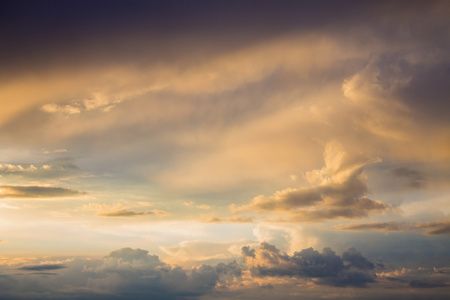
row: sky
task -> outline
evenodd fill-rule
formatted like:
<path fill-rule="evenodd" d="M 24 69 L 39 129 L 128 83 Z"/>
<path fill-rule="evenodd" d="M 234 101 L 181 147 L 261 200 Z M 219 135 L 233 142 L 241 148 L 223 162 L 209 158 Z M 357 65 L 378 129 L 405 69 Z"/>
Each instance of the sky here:
<path fill-rule="evenodd" d="M 133 1 L 33 1 L 0 1 L 0 298 L 5 299 L 333 299 L 447 299 L 450 292 L 450 2 L 446 1 Z"/>

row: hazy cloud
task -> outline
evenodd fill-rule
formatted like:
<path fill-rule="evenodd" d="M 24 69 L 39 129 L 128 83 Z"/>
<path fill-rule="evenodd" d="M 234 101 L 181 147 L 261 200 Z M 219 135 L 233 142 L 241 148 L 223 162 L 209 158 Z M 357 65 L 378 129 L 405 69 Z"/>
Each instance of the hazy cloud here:
<path fill-rule="evenodd" d="M 449 282 L 450 280 L 450 267 L 443 267 L 427 268 L 421 267 L 416 269 L 408 268 L 397 269 L 390 271 L 377 273 L 377 275 L 380 280 L 387 280 L 392 283 L 396 283 L 401 286 L 405 288 L 428 289 L 448 287 L 450 286 Z"/>
<path fill-rule="evenodd" d="M 230 218 L 223 218 L 212 216 L 203 216 L 205 217 L 201 217 L 200 220 L 201 222 L 212 223 L 254 223 L 254 220 L 250 217 L 243 217 L 239 216 Z"/>
<path fill-rule="evenodd" d="M 435 221 L 431 222 L 421 222 L 423 223 L 415 222 L 410 223 L 402 222 L 370 223 L 362 223 L 339 225 L 334 228 L 339 230 L 360 231 L 370 230 L 381 231 L 396 231 L 419 230 L 425 230 L 424 234 L 431 235 L 441 235 L 450 234 L 450 221 Z"/>
<path fill-rule="evenodd" d="M 450 234 L 450 220 L 448 221 L 438 221 L 423 223 L 418 223 L 412 224 L 413 228 L 425 229 L 426 230 L 426 234 L 433 235 Z"/>
<path fill-rule="evenodd" d="M 150 211 L 135 211 L 129 208 L 132 207 L 138 207 L 140 203 L 134 203 L 134 205 L 125 205 L 121 203 L 114 203 L 110 205 L 108 204 L 92 203 L 82 205 L 82 209 L 87 210 L 92 210 L 97 211 L 97 216 L 108 217 L 136 217 L 148 215 L 153 215 L 166 216 L 171 214 L 167 212 L 162 210 L 154 209 Z M 149 206 L 149 203 L 143 203 L 144 206 Z"/>
<path fill-rule="evenodd" d="M 420 188 L 424 186 L 426 181 L 425 180 L 425 175 L 422 173 L 416 170 L 411 169 L 404 167 L 401 167 L 393 169 L 392 168 L 391 172 L 394 176 L 404 178 L 407 180 L 407 185 L 411 187 L 418 188 Z"/>
<path fill-rule="evenodd" d="M 30 179 L 36 179 L 59 178 L 77 175 L 81 173 L 80 169 L 74 164 L 74 159 L 65 157 L 67 158 L 58 158 L 46 161 L 41 163 L 31 164 L 26 164 L 13 162 L 5 163 L 0 163 L 0 175 L 5 176 L 12 176 Z M 58 151 L 62 154 L 65 149 L 58 149 L 54 151 Z"/>
<path fill-rule="evenodd" d="M 0 187 L 0 198 L 50 198 L 73 197 L 80 196 L 86 194 L 83 192 L 71 189 L 59 187 L 35 186 L 8 186 L 4 185 Z"/>

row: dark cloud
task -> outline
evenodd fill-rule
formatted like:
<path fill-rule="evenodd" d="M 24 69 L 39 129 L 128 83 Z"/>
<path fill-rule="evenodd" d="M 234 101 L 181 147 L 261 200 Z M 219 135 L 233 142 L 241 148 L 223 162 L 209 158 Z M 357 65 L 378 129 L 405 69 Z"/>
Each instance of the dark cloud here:
<path fill-rule="evenodd" d="M 426 234 L 433 235 L 450 234 L 450 221 L 436 221 L 434 222 L 420 223 L 416 223 L 412 225 L 415 228 L 424 229 L 426 230 Z"/>
<path fill-rule="evenodd" d="M 329 26 L 333 28 L 332 32 L 354 30 L 355 27 L 368 27 L 377 24 L 377 34 L 388 37 L 398 34 L 409 37 L 395 26 L 395 21 L 401 20 L 415 29 L 420 29 L 426 26 L 418 26 L 417 14 L 431 14 L 440 1 L 414 2 L 406 9 L 401 1 L 378 1 L 374 3 L 361 3 L 357 1 L 321 1 L 317 3 L 306 3 L 302 1 L 285 1 L 281 2 L 265 1 L 231 1 L 221 2 L 199 1 L 192 2 L 168 1 L 131 1 L 123 2 L 97 1 L 93 3 L 89 1 L 72 1 L 63 4 L 58 1 L 31 2 L 25 1 L 2 2 L 0 42 L 5 45 L 0 53 L 6 74 L 14 70 L 34 70 L 46 65 L 76 65 L 82 62 L 114 61 L 114 57 L 121 57 L 125 61 L 131 57 L 155 57 L 158 53 L 158 59 L 168 60 L 177 58 L 177 54 L 187 56 L 196 52 L 206 54 L 224 48 L 229 48 L 274 37 L 285 32 L 311 30 L 320 31 Z M 435 31 L 440 24 L 436 21 L 425 27 Z M 198 47 L 199 39 L 208 42 Z M 177 39 L 177 48 L 172 44 Z"/>
<path fill-rule="evenodd" d="M 41 264 L 43 265 L 38 265 L 26 266 L 20 267 L 19 270 L 32 271 L 45 271 L 62 269 L 67 268 L 67 266 L 63 264 Z"/>
<path fill-rule="evenodd" d="M 0 288 L 4 299 L 86 299 L 90 300 L 107 299 L 178 299 L 197 299 L 201 297 L 241 298 L 250 299 L 255 291 L 262 290 L 272 293 L 282 293 L 290 286 L 297 286 L 296 295 L 300 292 L 310 293 L 310 283 L 321 286 L 320 298 L 328 288 L 339 294 L 343 291 L 336 288 L 346 287 L 345 291 L 359 293 L 365 297 L 385 287 L 389 290 L 393 285 L 406 291 L 411 288 L 418 289 L 426 288 L 432 293 L 448 287 L 450 269 L 445 267 L 439 268 L 396 269 L 375 274 L 377 267 L 353 247 L 338 255 L 328 247 L 319 252 L 310 248 L 288 255 L 272 244 L 262 243 L 254 249 L 246 246 L 241 249 L 245 264 L 236 261 L 195 267 L 189 270 L 167 264 L 154 255 L 150 255 L 146 250 L 140 249 L 124 248 L 113 251 L 102 259 L 68 259 L 61 263 L 49 263 L 50 258 L 46 257 L 46 263 L 11 268 L 7 265 L 0 265 Z M 268 294 L 256 298 L 260 299 L 274 299 Z M 63 270 L 63 272 L 46 272 L 52 270 Z M 349 290 L 353 287 L 366 289 Z M 304 280 L 309 281 L 308 285 L 304 285 Z M 317 294 L 312 299 L 319 299 Z"/>
<path fill-rule="evenodd" d="M 369 272 L 375 268 L 374 264 L 361 255 L 361 253 L 354 248 L 349 249 L 343 253 L 342 257 L 338 256 L 334 251 L 329 248 L 324 248 L 322 254 L 312 248 L 305 249 L 299 252 L 296 252 L 291 256 L 278 249 L 273 245 L 266 243 L 261 243 L 259 247 L 251 250 L 247 247 L 242 247 L 242 252 L 245 260 L 252 274 L 259 277 L 278 276 L 317 278 L 319 284 L 335 286 L 349 286 L 364 287 L 369 283 L 375 281 L 375 275 Z"/>
<path fill-rule="evenodd" d="M 404 268 L 401 270 L 393 270 L 389 272 L 383 272 L 378 274 L 381 281 L 385 279 L 399 284 L 406 288 L 424 289 L 445 288 L 449 288 L 450 270 L 448 267 L 442 267 L 426 268 L 421 267 L 414 269 L 410 269 Z"/>
<path fill-rule="evenodd" d="M 425 230 L 424 234 L 431 235 L 441 235 L 450 234 L 450 221 L 433 221 L 435 222 L 411 223 L 400 223 L 396 222 L 380 223 L 370 223 L 348 224 L 336 226 L 335 228 L 339 230 L 360 231 L 370 230 L 379 231 L 396 231 L 419 230 Z"/>
<path fill-rule="evenodd" d="M 71 189 L 58 187 L 34 186 L 10 186 L 4 185 L 0 187 L 1 192 L 0 194 L 0 198 L 50 198 L 71 197 L 80 196 L 86 194 L 83 192 Z"/>
<path fill-rule="evenodd" d="M 398 168 L 392 169 L 391 172 L 394 176 L 404 178 L 408 181 L 407 182 L 408 186 L 416 188 L 420 188 L 424 186 L 425 184 L 425 175 L 422 173 L 416 170 L 411 169 L 404 167 L 400 167 Z"/>
<path fill-rule="evenodd" d="M 337 226 L 336 228 L 340 230 L 361 231 L 367 230 L 386 231 L 400 231 L 405 230 L 408 226 L 402 223 L 390 222 L 386 222 L 388 223 L 356 223 L 358 224 L 353 223 Z"/>
<path fill-rule="evenodd" d="M 131 210 L 124 209 L 120 210 L 111 212 L 106 212 L 97 214 L 98 216 L 109 217 L 134 217 L 148 215 L 155 214 L 152 212 L 136 212 Z"/>
<path fill-rule="evenodd" d="M 449 284 L 443 281 L 438 281 L 440 280 L 434 281 L 428 280 L 413 280 L 409 283 L 411 287 L 416 288 L 430 288 L 443 287 L 450 286 Z"/>

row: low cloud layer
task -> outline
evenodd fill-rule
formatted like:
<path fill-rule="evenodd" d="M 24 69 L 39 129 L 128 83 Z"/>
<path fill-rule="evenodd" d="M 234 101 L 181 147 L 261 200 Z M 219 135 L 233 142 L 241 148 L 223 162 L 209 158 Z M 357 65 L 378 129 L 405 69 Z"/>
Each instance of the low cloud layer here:
<path fill-rule="evenodd" d="M 322 253 L 310 248 L 295 252 L 291 255 L 280 250 L 274 245 L 263 242 L 256 247 L 242 246 L 242 259 L 238 261 L 220 262 L 215 265 L 203 265 L 187 269 L 165 263 L 159 257 L 141 249 L 123 248 L 112 252 L 101 259 L 85 259 L 81 258 L 52 261 L 50 257 L 41 263 L 36 264 L 37 260 L 33 259 L 31 264 L 26 259 L 6 261 L 1 266 L 0 287 L 2 291 L 2 296 L 8 299 L 113 299 L 196 299 L 200 297 L 213 298 L 217 296 L 230 297 L 237 294 L 239 298 L 249 298 L 256 297 L 260 290 L 268 290 L 263 299 L 268 299 L 283 290 L 295 288 L 296 293 L 309 293 L 311 287 L 320 286 L 324 291 L 332 289 L 338 293 L 352 289 L 365 290 L 370 294 L 383 287 L 389 289 L 393 285 L 406 291 L 410 288 L 417 289 L 427 288 L 434 294 L 447 287 L 450 274 L 448 268 L 391 269 L 387 270 L 383 265 L 374 263 L 365 257 L 353 246 L 339 255 L 330 248 L 324 248 Z"/>

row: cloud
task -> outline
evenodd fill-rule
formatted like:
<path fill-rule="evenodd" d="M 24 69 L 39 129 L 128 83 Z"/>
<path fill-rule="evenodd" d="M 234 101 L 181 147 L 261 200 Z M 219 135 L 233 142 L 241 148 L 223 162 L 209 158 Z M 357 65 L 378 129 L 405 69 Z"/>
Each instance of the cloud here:
<path fill-rule="evenodd" d="M 121 210 L 109 212 L 101 213 L 96 214 L 99 216 L 108 217 L 132 217 L 148 215 L 153 214 L 152 212 L 137 212 L 129 210 L 123 209 Z"/>
<path fill-rule="evenodd" d="M 17 178 L 33 179 L 54 178 L 62 178 L 77 175 L 81 173 L 80 169 L 74 164 L 74 159 L 66 157 L 49 160 L 41 163 L 31 164 L 27 164 L 11 162 L 5 163 L 0 163 L 0 175 L 5 176 Z M 62 151 L 66 149 L 58 149 L 59 153 L 65 153 Z"/>
<path fill-rule="evenodd" d="M 129 209 L 132 207 L 137 207 L 142 205 L 145 206 L 149 206 L 149 203 L 145 202 L 143 203 L 132 203 L 128 205 L 125 205 L 121 203 L 114 203 L 110 205 L 108 204 L 91 203 L 83 205 L 82 209 L 86 210 L 90 210 L 97 211 L 97 216 L 108 217 L 136 217 L 148 215 L 153 215 L 166 216 L 171 214 L 167 212 L 162 210 L 153 209 L 152 211 L 136 211 Z"/>
<path fill-rule="evenodd" d="M 299 252 L 295 252 L 292 256 L 285 253 L 278 249 L 273 245 L 263 242 L 255 250 L 248 247 L 242 247 L 242 253 L 252 275 L 259 277 L 276 277 L 280 276 L 295 277 L 317 278 L 317 284 L 336 286 L 347 286 L 366 287 L 367 283 L 375 282 L 375 274 L 369 272 L 375 268 L 374 264 L 361 255 L 359 251 L 354 248 L 349 248 L 341 257 L 329 248 L 324 248 L 322 254 L 312 248 L 305 249 Z"/>
<path fill-rule="evenodd" d="M 254 220 L 250 217 L 244 217 L 240 216 L 229 218 L 223 218 L 212 216 L 203 216 L 205 217 L 201 217 L 200 220 L 201 222 L 210 223 L 254 223 Z"/>
<path fill-rule="evenodd" d="M 381 270 L 354 248 L 350 248 L 339 255 L 329 248 L 324 248 L 322 252 L 307 248 L 289 255 L 273 245 L 264 242 L 255 247 L 245 246 L 241 248 L 242 261 L 220 262 L 213 265 L 206 264 L 186 269 L 168 264 L 155 255 L 151 255 L 147 250 L 128 248 L 119 249 L 102 258 L 80 258 L 54 259 L 47 257 L 39 264 L 39 259 L 34 258 L 32 266 L 27 260 L 12 259 L 10 263 L 0 266 L 1 273 L 0 282 L 3 297 L 10 299 L 95 299 L 196 299 L 200 297 L 213 298 L 218 296 L 222 298 L 273 299 L 274 295 L 282 296 L 287 291 L 297 294 L 312 295 L 311 299 L 317 299 L 325 293 L 352 293 L 366 298 L 373 294 L 375 299 L 380 299 L 379 290 L 384 291 L 391 296 L 398 292 L 405 293 L 412 289 L 416 291 L 425 289 L 433 295 L 448 286 L 450 272 L 448 267 L 411 269 L 403 268 Z M 315 295 L 309 293 L 316 291 L 319 286 L 320 293 Z M 259 290 L 264 290 L 263 295 L 256 296 Z M 47 273 L 52 270 L 61 272 Z"/>
<path fill-rule="evenodd" d="M 395 269 L 391 271 L 377 273 L 378 278 L 381 280 L 386 280 L 397 285 L 396 287 L 403 286 L 404 288 L 427 289 L 440 288 L 449 287 L 450 275 L 450 267 L 440 267 L 428 268 L 420 267 L 416 269 L 410 268 Z"/>
<path fill-rule="evenodd" d="M 394 176 L 402 178 L 406 178 L 408 186 L 415 188 L 420 188 L 424 186 L 425 184 L 425 178 L 424 174 L 416 170 L 411 169 L 404 167 L 401 167 L 393 169 L 392 168 L 391 172 Z"/>
<path fill-rule="evenodd" d="M 186 206 L 191 207 L 195 207 L 200 209 L 204 209 L 206 210 L 211 209 L 211 206 L 209 205 L 204 204 L 202 205 L 197 205 L 192 201 L 188 201 L 190 202 L 184 202 L 183 204 Z"/>
<path fill-rule="evenodd" d="M 86 194 L 83 192 L 71 189 L 59 187 L 33 186 L 10 186 L 4 185 L 0 187 L 0 198 L 21 198 L 25 199 L 30 198 L 52 198 L 73 197 L 80 196 Z"/>
<path fill-rule="evenodd" d="M 388 232 L 393 231 L 424 230 L 424 234 L 429 235 L 441 235 L 450 234 L 450 221 L 435 221 L 431 222 L 415 222 L 411 223 L 401 222 L 371 223 L 359 223 L 353 224 L 353 223 L 342 225 L 335 226 L 335 228 L 339 230 L 358 231 L 372 230 L 377 231 L 384 231 Z"/>
<path fill-rule="evenodd" d="M 257 196 L 247 205 L 232 209 L 237 212 L 248 210 L 263 213 L 277 212 L 290 215 L 292 220 L 299 222 L 310 222 L 343 218 L 360 218 L 374 212 L 382 212 L 388 210 L 389 206 L 383 202 L 370 199 L 365 195 L 368 191 L 365 181 L 364 166 L 380 161 L 377 159 L 371 159 L 362 155 L 352 155 L 343 150 L 342 144 L 336 142 L 331 142 L 326 145 L 324 156 L 326 166 L 322 169 L 307 172 L 305 176 L 313 186 L 298 188 L 290 188 L 277 192 L 272 196 Z"/>
<path fill-rule="evenodd" d="M 43 264 L 41 265 L 37 265 L 25 266 L 18 268 L 19 270 L 32 271 L 42 271 L 57 270 L 67 268 L 67 266 L 63 264 Z"/>
<path fill-rule="evenodd" d="M 415 228 L 424 229 L 426 230 L 426 234 L 431 235 L 433 235 L 450 234 L 450 220 L 446 221 L 438 221 L 423 223 L 419 223 L 413 224 L 414 229 Z"/>

